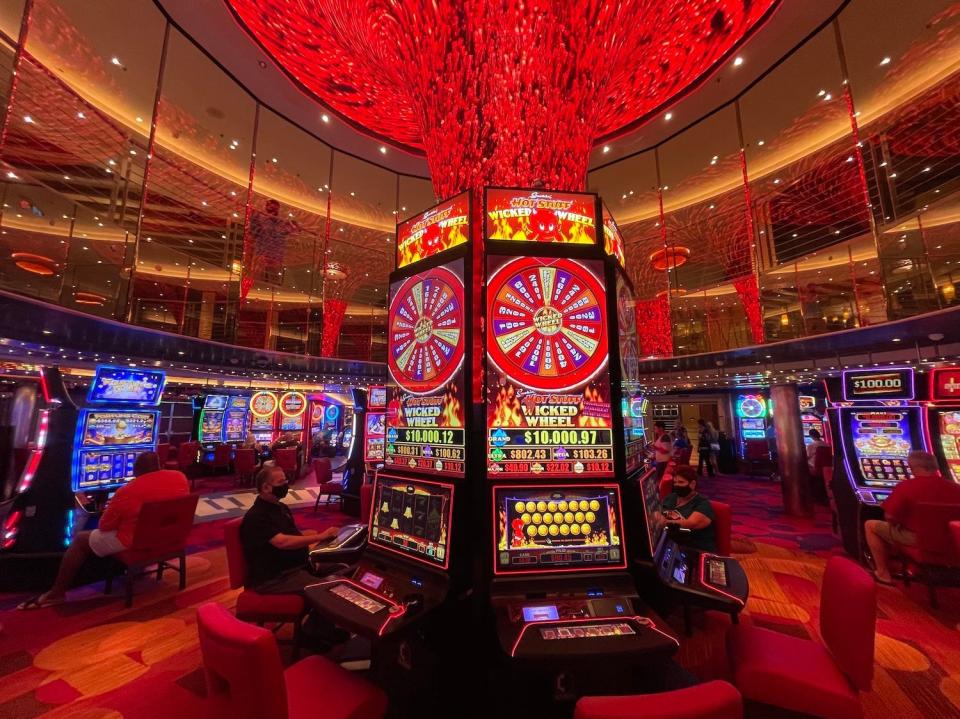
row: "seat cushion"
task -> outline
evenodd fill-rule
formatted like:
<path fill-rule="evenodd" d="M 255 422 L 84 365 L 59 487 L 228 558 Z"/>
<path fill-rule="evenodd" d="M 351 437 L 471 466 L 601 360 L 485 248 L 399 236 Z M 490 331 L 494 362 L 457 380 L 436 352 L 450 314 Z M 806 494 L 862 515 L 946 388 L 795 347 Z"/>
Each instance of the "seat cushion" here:
<path fill-rule="evenodd" d="M 111 556 L 113 558 L 129 566 L 151 563 L 161 560 L 167 560 L 178 555 L 185 550 L 181 547 L 162 547 L 164 548 L 133 550 L 129 549 Z"/>
<path fill-rule="evenodd" d="M 317 485 L 317 489 L 320 494 L 338 494 L 343 491 L 343 487 L 341 481 L 330 481 Z"/>
<path fill-rule="evenodd" d="M 799 638 L 745 624 L 731 626 L 727 638 L 727 648 L 734 676 L 734 683 L 745 698 L 774 706 L 824 717 L 828 719 L 859 719 L 862 715 L 860 697 L 837 667 L 827 649 L 818 642 Z"/>
<path fill-rule="evenodd" d="M 284 672 L 287 694 L 289 719 L 312 719 L 321 715 L 326 719 L 381 719 L 385 714 L 387 706 L 387 696 L 378 688 L 364 679 L 346 670 L 323 656 L 313 655 L 292 665 Z"/>
<path fill-rule="evenodd" d="M 299 594 L 283 594 L 273 595 L 261 594 L 251 590 L 243 590 L 237 598 L 236 611 L 237 618 L 246 621 L 295 621 L 305 610 L 305 601 Z"/>
<path fill-rule="evenodd" d="M 582 697 L 576 704 L 574 719 L 635 719 L 639 717 L 646 719 L 678 719 L 690 717 L 701 719 L 743 719 L 742 697 L 735 687 L 724 681 L 712 681 L 702 684 L 667 692 L 639 695 Z"/>

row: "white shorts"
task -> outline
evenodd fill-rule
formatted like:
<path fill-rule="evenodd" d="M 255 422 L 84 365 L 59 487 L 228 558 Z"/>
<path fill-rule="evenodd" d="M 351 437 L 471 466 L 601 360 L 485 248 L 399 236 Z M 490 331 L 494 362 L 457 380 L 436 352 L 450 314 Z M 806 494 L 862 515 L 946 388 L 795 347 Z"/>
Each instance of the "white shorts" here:
<path fill-rule="evenodd" d="M 94 529 L 89 536 L 89 545 L 92 551 L 99 557 L 107 557 L 124 551 L 128 548 L 117 538 L 117 531 L 102 531 L 98 529 Z"/>

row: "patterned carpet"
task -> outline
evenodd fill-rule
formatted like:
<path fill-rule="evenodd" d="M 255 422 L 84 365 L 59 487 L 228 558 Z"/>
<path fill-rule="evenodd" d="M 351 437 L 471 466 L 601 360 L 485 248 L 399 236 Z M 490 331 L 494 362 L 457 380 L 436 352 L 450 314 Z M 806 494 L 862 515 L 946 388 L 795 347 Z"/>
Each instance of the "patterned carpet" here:
<path fill-rule="evenodd" d="M 68 604 L 34 613 L 9 611 L 21 597 L 0 595 L 0 718 L 135 719 L 172 716 L 201 717 L 206 715 L 194 616 L 197 605 L 213 600 L 232 607 L 237 593 L 227 588 L 225 557 L 220 541 L 223 519 L 198 524 L 191 538 L 187 590 L 178 592 L 172 575 L 159 584 L 148 578 L 141 581 L 133 608 L 125 610 L 119 597 L 104 597 L 101 584 L 75 589 Z M 826 558 L 839 550 L 824 512 L 812 520 L 785 519 L 779 511 L 779 487 L 768 482 L 723 478 L 704 482 L 703 492 L 734 505 L 734 542 L 750 578 L 751 594 L 747 609 L 751 622 L 796 635 L 815 637 L 820 579 Z M 943 590 L 940 611 L 929 609 L 924 588 L 913 586 L 909 590 L 880 588 L 875 690 L 863 696 L 865 716 L 904 719 L 960 716 L 960 591 Z M 678 658 L 685 667 L 703 679 L 727 676 L 722 639 L 729 620 L 716 612 L 697 614 L 695 636 L 683 642 Z M 319 528 L 345 522 L 336 508 L 324 508 L 316 515 L 301 508 L 295 512 L 300 526 Z M 670 619 L 680 628 L 679 613 Z"/>

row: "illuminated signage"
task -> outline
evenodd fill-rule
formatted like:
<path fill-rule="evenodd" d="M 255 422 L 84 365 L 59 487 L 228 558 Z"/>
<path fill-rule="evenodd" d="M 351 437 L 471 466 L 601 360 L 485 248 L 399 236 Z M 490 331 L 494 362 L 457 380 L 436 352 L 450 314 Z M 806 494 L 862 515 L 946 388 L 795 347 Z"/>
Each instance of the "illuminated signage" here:
<path fill-rule="evenodd" d="M 254 393 L 250 399 L 250 411 L 256 417 L 263 418 L 270 417 L 276 412 L 278 405 L 278 397 L 272 392 L 264 391 Z"/>
<path fill-rule="evenodd" d="M 369 412 L 365 413 L 366 429 L 364 437 L 365 441 L 365 453 L 364 458 L 366 462 L 382 462 L 385 458 L 385 453 L 386 415 L 382 412 Z"/>
<path fill-rule="evenodd" d="M 614 256 L 621 267 L 625 267 L 624 239 L 613 217 L 604 204 L 602 210 L 604 241 L 604 249 L 607 255 Z"/>
<path fill-rule="evenodd" d="M 155 405 L 159 403 L 165 382 L 165 372 L 158 370 L 137 370 L 104 366 L 98 366 L 88 394 L 88 402 L 110 402 Z"/>
<path fill-rule="evenodd" d="M 397 225 L 397 268 L 404 267 L 459 245 L 465 244 L 469 238 L 470 192 L 465 192 L 440 204 Z"/>
<path fill-rule="evenodd" d="M 331 405 L 326 406 L 325 413 L 325 417 L 328 422 L 335 422 L 338 418 L 340 413 L 340 409 L 338 405 Z"/>
<path fill-rule="evenodd" d="M 307 403 L 305 395 L 300 392 L 286 392 L 280 397 L 279 404 L 279 409 L 282 415 L 286 417 L 296 417 L 304 413 Z"/>
<path fill-rule="evenodd" d="M 368 397 L 368 408 L 377 408 L 375 409 L 385 408 L 387 403 L 387 392 L 386 387 L 373 386 L 369 388 Z"/>
<path fill-rule="evenodd" d="M 738 397 L 736 408 L 737 416 L 743 418 L 762 418 L 766 417 L 768 412 L 767 403 L 764 397 L 759 395 L 742 395 Z"/>
<path fill-rule="evenodd" d="M 912 400 L 914 396 L 914 374 L 912 368 L 890 368 L 879 370 L 847 370 L 843 372 L 843 387 L 844 399 L 848 401 L 885 400 Z"/>
<path fill-rule="evenodd" d="M 592 195 L 531 190 L 488 188 L 485 197 L 485 227 L 486 237 L 491 240 L 576 244 L 596 244 L 597 236 L 596 197 Z"/>
<path fill-rule="evenodd" d="M 816 398 L 812 396 L 799 395 L 799 407 L 801 411 L 805 411 L 812 410 L 816 408 Z"/>
<path fill-rule="evenodd" d="M 225 395 L 206 395 L 203 408 L 209 410 L 221 410 L 225 409 L 229 398 Z"/>
<path fill-rule="evenodd" d="M 930 394 L 931 400 L 938 401 L 948 400 L 960 401 L 960 369 L 952 368 L 939 368 L 931 371 L 930 378 L 930 384 L 931 390 Z"/>

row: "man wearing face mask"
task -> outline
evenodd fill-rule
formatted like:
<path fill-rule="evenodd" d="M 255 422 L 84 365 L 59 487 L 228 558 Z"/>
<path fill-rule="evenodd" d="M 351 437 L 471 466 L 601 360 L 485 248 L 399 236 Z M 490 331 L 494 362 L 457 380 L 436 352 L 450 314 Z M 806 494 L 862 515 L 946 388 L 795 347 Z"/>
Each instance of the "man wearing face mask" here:
<path fill-rule="evenodd" d="M 332 527 L 320 532 L 309 530 L 302 532 L 297 528 L 290 509 L 281 502 L 289 490 L 284 471 L 276 466 L 267 466 L 256 475 L 256 486 L 260 489 L 257 498 L 242 520 L 240 528 L 240 538 L 247 567 L 246 588 L 265 594 L 301 593 L 304 587 L 317 582 L 317 577 L 308 569 L 308 548 L 312 545 L 336 537 L 339 527 Z"/>
<path fill-rule="evenodd" d="M 716 544 L 713 508 L 708 499 L 697 492 L 697 472 L 692 466 L 681 466 L 676 468 L 673 475 L 673 492 L 664 498 L 662 505 L 667 525 L 681 528 L 690 531 L 678 532 L 675 537 L 680 544 L 708 552 L 716 552 Z"/>

